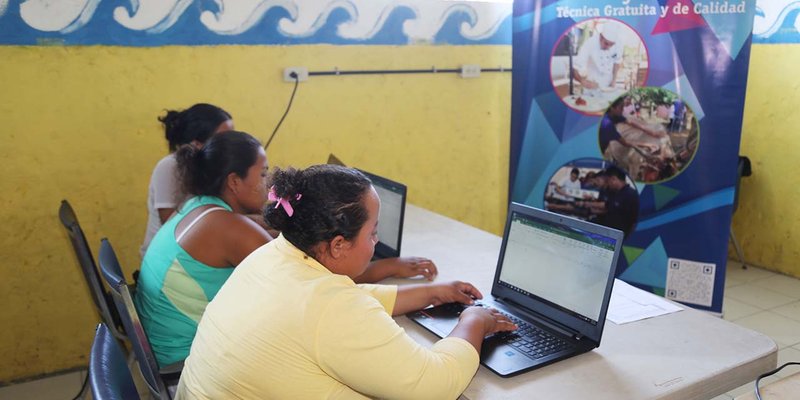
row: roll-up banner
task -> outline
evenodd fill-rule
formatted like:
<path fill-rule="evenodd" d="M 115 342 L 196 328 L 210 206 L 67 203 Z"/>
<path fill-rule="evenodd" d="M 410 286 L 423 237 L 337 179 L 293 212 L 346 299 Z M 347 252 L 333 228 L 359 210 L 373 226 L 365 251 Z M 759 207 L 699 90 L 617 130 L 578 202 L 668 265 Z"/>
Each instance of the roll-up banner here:
<path fill-rule="evenodd" d="M 624 253 L 617 267 L 617 277 L 641 288 L 700 309 L 721 313 L 728 242 L 737 178 L 737 165 L 755 6 L 755 0 L 712 1 L 692 0 L 518 0 L 514 1 L 512 119 L 510 188 L 511 200 L 624 230 Z"/>

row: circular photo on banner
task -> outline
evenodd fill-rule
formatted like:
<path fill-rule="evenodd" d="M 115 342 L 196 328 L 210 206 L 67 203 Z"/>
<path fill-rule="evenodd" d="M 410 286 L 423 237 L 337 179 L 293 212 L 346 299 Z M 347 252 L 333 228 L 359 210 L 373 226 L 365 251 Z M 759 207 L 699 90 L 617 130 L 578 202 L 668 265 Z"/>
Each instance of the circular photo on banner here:
<path fill-rule="evenodd" d="M 563 165 L 551 176 L 544 197 L 544 205 L 546 210 L 596 223 L 624 231 L 626 238 L 635 228 L 639 210 L 639 195 L 634 182 L 622 169 L 602 159 L 590 158 L 584 158 L 571 161 Z"/>
<path fill-rule="evenodd" d="M 649 64 L 647 51 L 642 39 L 634 29 L 619 20 L 604 18 L 593 18 L 576 23 L 565 32 L 557 42 L 550 60 L 551 81 L 558 97 L 571 109 L 589 115 L 601 115 L 614 99 L 633 88 L 644 86 L 647 79 Z"/>
<path fill-rule="evenodd" d="M 647 87 L 635 89 L 615 99 L 606 111 L 601 121 L 598 134 L 600 151 L 605 160 L 612 162 L 622 168 L 637 182 L 654 183 L 668 180 L 680 174 L 689 164 L 696 153 L 699 142 L 699 126 L 693 110 L 675 93 L 660 87 Z"/>

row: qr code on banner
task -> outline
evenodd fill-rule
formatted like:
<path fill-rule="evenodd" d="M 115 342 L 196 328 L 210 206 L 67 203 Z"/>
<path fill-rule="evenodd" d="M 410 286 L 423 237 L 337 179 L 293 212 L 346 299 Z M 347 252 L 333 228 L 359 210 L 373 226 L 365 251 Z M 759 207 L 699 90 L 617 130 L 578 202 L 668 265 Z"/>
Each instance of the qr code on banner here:
<path fill-rule="evenodd" d="M 674 258 L 668 258 L 667 278 L 665 296 L 670 299 L 681 302 L 695 304 L 710 307 L 712 303 L 716 269 L 716 265 Z"/>

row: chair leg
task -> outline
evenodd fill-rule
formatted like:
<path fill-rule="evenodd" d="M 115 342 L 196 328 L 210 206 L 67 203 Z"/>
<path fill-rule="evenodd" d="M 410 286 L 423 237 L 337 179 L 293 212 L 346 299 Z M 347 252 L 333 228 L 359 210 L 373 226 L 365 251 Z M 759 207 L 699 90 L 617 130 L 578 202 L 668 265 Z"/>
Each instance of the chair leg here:
<path fill-rule="evenodd" d="M 743 254 L 743 252 L 740 245 L 739 244 L 732 227 L 731 225 L 730 232 L 730 238 L 734 245 L 735 249 L 735 250 L 740 261 L 743 269 L 747 269 L 747 267 Z"/>

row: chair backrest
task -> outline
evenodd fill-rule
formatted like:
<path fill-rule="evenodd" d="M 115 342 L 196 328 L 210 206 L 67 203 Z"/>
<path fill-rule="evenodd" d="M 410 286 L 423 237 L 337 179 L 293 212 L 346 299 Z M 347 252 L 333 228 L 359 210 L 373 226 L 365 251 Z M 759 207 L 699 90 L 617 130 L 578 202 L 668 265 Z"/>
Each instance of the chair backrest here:
<path fill-rule="evenodd" d="M 100 323 L 97 328 L 90 355 L 88 378 L 94 400 L 119 400 L 140 399 L 124 354 L 115 338 L 104 323 Z"/>
<path fill-rule="evenodd" d="M 59 216 L 62 223 L 66 229 L 72 245 L 77 257 L 81 270 L 88 287 L 93 301 L 101 318 L 117 338 L 124 339 L 125 335 L 117 328 L 121 325 L 118 313 L 113 305 L 109 293 L 104 289 L 92 254 L 87 241 L 73 209 L 67 200 L 62 200 L 59 210 Z"/>
<path fill-rule="evenodd" d="M 158 365 L 134 305 L 130 291 L 115 253 L 108 239 L 102 239 L 99 256 L 99 261 L 101 272 L 111 289 L 111 294 L 122 321 L 123 326 L 128 334 L 142 374 L 154 398 L 161 399 L 169 399 L 169 394 L 159 372 Z"/>

